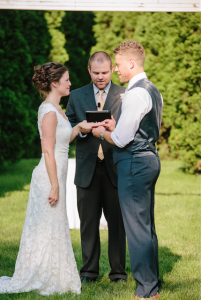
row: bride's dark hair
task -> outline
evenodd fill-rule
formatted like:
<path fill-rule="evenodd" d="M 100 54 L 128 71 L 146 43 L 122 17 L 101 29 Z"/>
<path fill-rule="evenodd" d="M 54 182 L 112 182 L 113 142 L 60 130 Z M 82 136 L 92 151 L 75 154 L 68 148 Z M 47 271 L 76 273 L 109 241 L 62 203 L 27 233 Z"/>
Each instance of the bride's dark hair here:
<path fill-rule="evenodd" d="M 35 74 L 33 75 L 32 80 L 36 89 L 40 92 L 45 93 L 49 93 L 51 90 L 51 83 L 54 82 L 59 82 L 59 81 L 64 73 L 69 70 L 64 66 L 60 63 L 56 62 L 48 62 L 41 66 L 39 65 L 34 67 Z"/>

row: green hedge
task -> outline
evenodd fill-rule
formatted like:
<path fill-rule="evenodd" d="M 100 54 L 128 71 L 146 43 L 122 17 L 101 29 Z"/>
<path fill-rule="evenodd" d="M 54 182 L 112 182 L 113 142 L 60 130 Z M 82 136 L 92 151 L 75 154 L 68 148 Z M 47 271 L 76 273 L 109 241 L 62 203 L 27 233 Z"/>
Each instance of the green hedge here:
<path fill-rule="evenodd" d="M 94 14 L 91 12 L 83 12 L 67 12 L 66 13 L 62 21 L 61 30 L 65 35 L 66 41 L 65 47 L 69 56 L 69 61 L 66 63 L 69 69 L 72 86 L 71 89 L 73 90 L 81 87 L 89 83 L 91 79 L 88 73 L 87 67 L 91 49 L 91 47 L 95 45 L 95 40 L 92 29 L 93 25 L 95 24 L 94 19 Z"/>
<path fill-rule="evenodd" d="M 0 161 L 1 167 L 5 162 L 13 163 L 22 157 L 37 157 L 40 152 L 40 142 L 38 137 L 37 120 L 37 113 L 38 107 L 41 101 L 39 98 L 38 93 L 34 88 L 32 84 L 33 69 L 34 65 L 46 62 L 51 48 L 50 39 L 46 22 L 44 18 L 44 12 L 38 11 L 24 11 L 0 10 L 0 28 L 1 51 L 0 49 L 1 59 L 0 78 L 1 84 L 0 88 L 1 98 L 0 123 L 1 131 L 1 148 Z"/>
<path fill-rule="evenodd" d="M 201 70 L 200 66 L 201 52 L 201 18 L 199 13 L 148 13 L 126 12 L 54 12 L 32 11 L 0 10 L 0 53 L 1 57 L 0 80 L 1 105 L 0 111 L 1 144 L 0 161 L 1 167 L 5 162 L 13 163 L 22 157 L 39 157 L 41 152 L 37 124 L 37 111 L 41 101 L 37 92 L 32 85 L 33 67 L 54 59 L 55 56 L 63 62 L 69 58 L 66 64 L 69 69 L 73 90 L 91 82 L 87 69 L 88 58 L 92 52 L 102 50 L 108 52 L 114 60 L 113 49 L 125 40 L 136 39 L 143 44 L 146 52 L 146 59 L 145 70 L 149 78 L 161 91 L 164 101 L 164 107 L 160 138 L 158 145 L 161 157 L 168 157 L 181 158 L 184 162 L 186 171 L 194 173 L 201 173 L 201 123 L 200 119 L 201 99 Z M 120 84 L 117 75 L 113 74 L 112 79 L 115 83 Z M 65 107 L 68 99 L 63 99 L 62 102 Z"/>
<path fill-rule="evenodd" d="M 0 51 L 1 59 L 0 78 L 1 84 L 0 88 L 1 96 L 0 124 L 1 132 L 1 145 L 0 162 L 1 166 L 6 163 L 14 163 L 22 157 L 28 158 L 39 157 L 41 152 L 40 142 L 37 125 L 37 113 L 41 100 L 32 83 L 32 77 L 34 72 L 33 67 L 39 64 L 43 64 L 48 61 L 58 61 L 66 64 L 69 69 L 73 89 L 80 87 L 90 82 L 90 78 L 88 74 L 87 67 L 91 47 L 95 44 L 95 40 L 93 36 L 92 27 L 94 24 L 94 17 L 93 13 L 89 12 L 29 11 L 5 10 L 0 10 L 0 41 L 1 47 Z M 68 98 L 62 99 L 64 106 L 66 105 Z"/>

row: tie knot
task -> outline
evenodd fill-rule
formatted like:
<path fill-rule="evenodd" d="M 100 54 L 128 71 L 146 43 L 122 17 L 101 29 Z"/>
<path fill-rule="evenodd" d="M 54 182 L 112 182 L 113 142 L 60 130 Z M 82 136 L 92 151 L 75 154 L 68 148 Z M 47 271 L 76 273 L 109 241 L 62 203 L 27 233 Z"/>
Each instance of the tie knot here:
<path fill-rule="evenodd" d="M 104 92 L 104 90 L 99 90 L 99 94 L 101 97 Z"/>

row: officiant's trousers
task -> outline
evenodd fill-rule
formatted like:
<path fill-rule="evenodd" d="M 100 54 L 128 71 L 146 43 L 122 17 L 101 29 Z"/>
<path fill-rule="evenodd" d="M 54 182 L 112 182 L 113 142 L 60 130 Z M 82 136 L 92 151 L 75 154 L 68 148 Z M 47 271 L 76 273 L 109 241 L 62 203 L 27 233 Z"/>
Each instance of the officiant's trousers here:
<path fill-rule="evenodd" d="M 78 209 L 80 220 L 81 239 L 83 266 L 80 272 L 81 276 L 86 276 L 94 280 L 98 277 L 99 273 L 100 244 L 99 227 L 102 210 L 102 208 L 108 224 L 108 252 L 111 269 L 109 276 L 112 281 L 118 278 L 126 279 L 127 277 L 125 272 L 126 240 L 125 233 L 118 196 L 116 188 L 112 184 L 107 172 L 105 161 L 99 162 L 97 161 L 91 185 L 87 188 L 83 188 L 77 187 L 77 193 Z"/>
<path fill-rule="evenodd" d="M 139 157 L 134 156 L 130 159 L 123 160 L 117 163 L 118 181 L 118 191 L 120 204 L 127 238 L 131 264 L 133 276 L 138 283 L 138 286 L 136 292 L 136 296 L 145 298 L 150 297 L 156 294 L 160 285 L 158 264 L 158 242 L 155 228 L 154 217 L 154 199 L 155 185 L 160 172 L 160 159 L 154 154 L 150 153 L 150 155 Z"/>

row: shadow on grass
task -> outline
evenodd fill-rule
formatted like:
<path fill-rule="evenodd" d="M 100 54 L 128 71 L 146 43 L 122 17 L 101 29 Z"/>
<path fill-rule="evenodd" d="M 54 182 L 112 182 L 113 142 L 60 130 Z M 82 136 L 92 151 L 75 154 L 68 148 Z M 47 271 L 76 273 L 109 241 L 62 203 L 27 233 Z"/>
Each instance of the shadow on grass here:
<path fill-rule="evenodd" d="M 94 293 L 98 289 L 103 298 L 105 294 L 110 294 L 112 297 L 113 293 L 117 293 L 124 289 L 121 285 L 111 284 L 108 277 L 110 270 L 110 268 L 108 260 L 107 241 L 105 240 L 101 242 L 100 274 L 96 283 L 90 283 L 83 289 L 83 293 L 79 296 L 74 296 L 73 294 L 69 294 L 69 299 L 82 299 L 84 295 L 84 299 L 93 299 L 94 298 L 89 295 Z M 1 253 L 0 258 L 0 276 L 12 276 L 13 272 L 14 272 L 15 262 L 17 256 L 19 245 L 10 242 L 8 243 L 1 244 L 0 253 Z M 160 278 L 162 282 L 164 276 L 172 271 L 175 265 L 182 257 L 172 252 L 169 248 L 165 247 L 159 247 L 159 258 Z M 45 297 L 37 295 L 35 292 L 28 292 L 30 293 L 8 294 L 0 295 L 0 300 L 15 299 L 25 299 L 29 300 L 36 299 L 42 299 Z M 127 248 L 126 259 L 126 271 L 128 276 L 128 280 L 125 286 L 126 289 L 129 289 L 131 294 L 133 294 L 136 287 L 135 281 L 132 277 L 132 275 L 128 251 Z M 78 268 L 82 267 L 81 266 L 81 250 L 79 246 L 74 244 L 74 251 L 76 260 L 78 264 Z M 188 286 L 190 282 L 180 282 L 171 287 L 171 291 Z M 62 295 L 47 296 L 48 299 L 66 299 L 67 293 Z M 169 290 L 165 283 L 164 284 L 165 290 Z"/>
<path fill-rule="evenodd" d="M 201 193 L 192 193 L 194 192 L 190 193 L 177 193 L 179 192 L 171 193 L 163 193 L 157 192 L 154 194 L 158 195 L 167 196 L 177 195 L 181 195 L 186 196 L 186 195 L 195 196 L 201 196 Z"/>
<path fill-rule="evenodd" d="M 168 247 L 160 247 L 159 245 L 159 274 L 160 272 L 159 278 L 163 283 L 163 279 L 166 274 L 171 273 L 175 265 L 181 258 L 181 256 L 177 254 L 172 252 Z M 101 239 L 101 248 L 100 269 L 100 274 L 98 278 L 98 281 L 100 281 L 104 278 L 109 276 L 109 273 L 111 270 L 109 263 L 108 254 L 108 247 L 107 240 L 102 241 Z M 126 254 L 126 267 L 125 269 L 128 276 L 133 276 L 132 274 L 129 254 L 128 247 L 127 245 Z M 81 250 L 80 248 L 79 257 L 80 258 L 76 257 L 77 262 L 78 261 L 79 261 L 78 265 L 78 269 L 80 267 L 81 257 Z M 76 251 L 78 250 L 77 248 Z"/>
<path fill-rule="evenodd" d="M 159 247 L 159 277 L 163 283 L 163 278 L 167 273 L 171 273 L 172 269 L 173 271 L 174 266 L 177 262 L 177 261 L 181 259 L 181 256 L 172 252 L 171 251 L 169 248 L 165 247 Z"/>
<path fill-rule="evenodd" d="M 171 283 L 171 289 L 169 287 L 164 284 L 163 287 L 163 292 L 169 291 L 173 292 L 177 292 L 177 291 L 185 293 L 185 298 L 182 299 L 193 299 L 197 300 L 200 299 L 200 279 L 193 278 L 195 279 L 187 280 L 183 279 L 182 281 L 179 281 L 175 283 Z M 193 298 L 190 297 L 193 296 Z"/>
<path fill-rule="evenodd" d="M 1 241 L 0 254 L 0 276 L 12 276 L 14 271 L 15 265 L 16 260 L 19 249 L 19 245 L 16 243 L 6 242 L 8 243 L 2 243 Z"/>
<path fill-rule="evenodd" d="M 30 183 L 33 170 L 37 165 L 39 161 L 39 159 L 22 159 L 21 161 L 9 167 L 0 174 L 0 197 L 4 197 L 7 192 L 20 191 L 24 190 L 24 186 Z"/>

